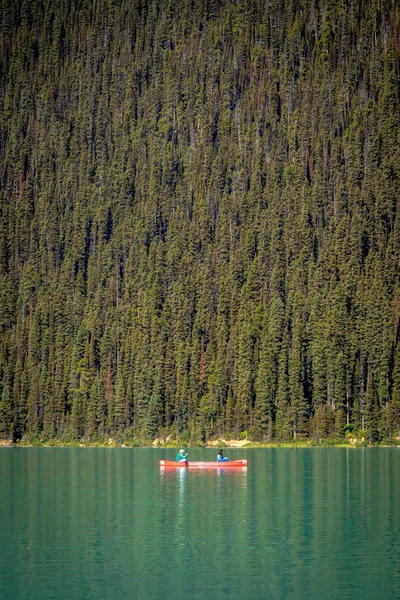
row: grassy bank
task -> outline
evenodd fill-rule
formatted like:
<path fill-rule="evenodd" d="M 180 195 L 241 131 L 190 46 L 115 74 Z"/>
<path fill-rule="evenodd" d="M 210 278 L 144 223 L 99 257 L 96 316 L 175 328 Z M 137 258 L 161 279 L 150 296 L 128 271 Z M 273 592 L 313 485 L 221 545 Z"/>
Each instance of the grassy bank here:
<path fill-rule="evenodd" d="M 269 442 L 258 442 L 250 440 L 228 440 L 224 439 L 212 440 L 205 443 L 200 442 L 184 443 L 180 440 L 158 440 L 154 441 L 137 439 L 117 439 L 113 438 L 90 440 L 77 440 L 54 438 L 48 439 L 33 438 L 16 441 L 8 440 L 0 440 L 0 447 L 47 447 L 114 448 L 152 447 L 157 448 L 178 448 L 182 446 L 186 448 L 214 448 L 218 447 L 227 448 L 309 448 L 316 447 L 325 448 L 329 447 L 344 448 L 379 447 L 395 447 L 400 446 L 400 438 L 385 439 L 379 442 L 371 443 L 362 438 L 339 439 L 333 438 L 279 441 Z"/>

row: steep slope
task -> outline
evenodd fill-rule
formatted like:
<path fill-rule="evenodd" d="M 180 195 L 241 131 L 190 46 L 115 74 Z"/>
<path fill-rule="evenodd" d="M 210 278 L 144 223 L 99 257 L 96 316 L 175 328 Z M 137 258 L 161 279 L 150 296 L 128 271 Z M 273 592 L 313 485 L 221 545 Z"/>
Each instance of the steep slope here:
<path fill-rule="evenodd" d="M 224 1 L 68 0 L 35 2 L 3 0 L 1 13 L 0 94 L 1 161 L 0 248 L 0 436 L 17 439 L 23 436 L 90 438 L 119 434 L 149 439 L 165 431 L 194 441 L 246 431 L 255 439 L 340 435 L 353 427 L 367 431 L 370 441 L 400 434 L 399 256 L 400 250 L 399 190 L 400 166 L 400 9 L 396 1 Z"/>

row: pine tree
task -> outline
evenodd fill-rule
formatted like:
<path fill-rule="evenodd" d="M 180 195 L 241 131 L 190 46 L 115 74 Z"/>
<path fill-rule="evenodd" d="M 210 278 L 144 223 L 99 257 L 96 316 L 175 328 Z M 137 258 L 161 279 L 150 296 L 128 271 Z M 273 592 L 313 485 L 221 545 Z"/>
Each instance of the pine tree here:
<path fill-rule="evenodd" d="M 304 0 L 299 11 L 292 3 L 228 2 L 175 2 L 166 7 L 158 0 L 89 5 L 71 0 L 69 7 L 46 4 L 36 10 L 30 2 L 2 3 L 0 72 L 0 356 L 1 432 L 17 439 L 74 437 L 99 438 L 110 434 L 144 439 L 172 435 L 206 441 L 213 436 L 244 434 L 262 439 L 342 435 L 345 425 L 362 430 L 378 418 L 377 440 L 398 430 L 398 306 L 400 227 L 397 192 L 400 176 L 399 121 L 399 7 L 392 2 L 340 4 L 327 0 L 323 8 Z"/>

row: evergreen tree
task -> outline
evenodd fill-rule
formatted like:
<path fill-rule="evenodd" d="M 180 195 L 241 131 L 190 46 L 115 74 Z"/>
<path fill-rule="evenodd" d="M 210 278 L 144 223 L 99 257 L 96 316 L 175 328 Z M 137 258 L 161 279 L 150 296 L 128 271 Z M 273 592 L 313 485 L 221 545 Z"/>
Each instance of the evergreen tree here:
<path fill-rule="evenodd" d="M 329 0 L 323 5 L 306 0 L 301 3 L 224 2 L 178 1 L 167 6 L 160 0 L 74 1 L 37 5 L 22 0 L 2 1 L 0 26 L 0 435 L 8 439 L 67 437 L 90 439 L 125 435 L 150 440 L 162 435 L 204 441 L 212 437 L 240 435 L 261 439 L 343 435 L 345 426 L 366 430 L 371 441 L 399 433 L 399 305 L 400 223 L 398 196 L 400 174 L 399 123 L 399 5 L 388 0 L 345 5 Z"/>

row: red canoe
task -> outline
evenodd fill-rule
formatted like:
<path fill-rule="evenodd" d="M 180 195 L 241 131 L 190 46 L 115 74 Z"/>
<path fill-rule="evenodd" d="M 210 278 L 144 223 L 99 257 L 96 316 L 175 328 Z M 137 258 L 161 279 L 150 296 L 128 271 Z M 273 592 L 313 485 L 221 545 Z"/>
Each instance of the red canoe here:
<path fill-rule="evenodd" d="M 159 464 L 160 468 L 225 468 L 246 468 L 248 464 L 248 459 L 239 459 L 241 460 L 223 461 L 219 462 L 215 461 L 210 462 L 204 461 L 191 461 L 179 462 L 168 460 L 159 460 Z"/>

